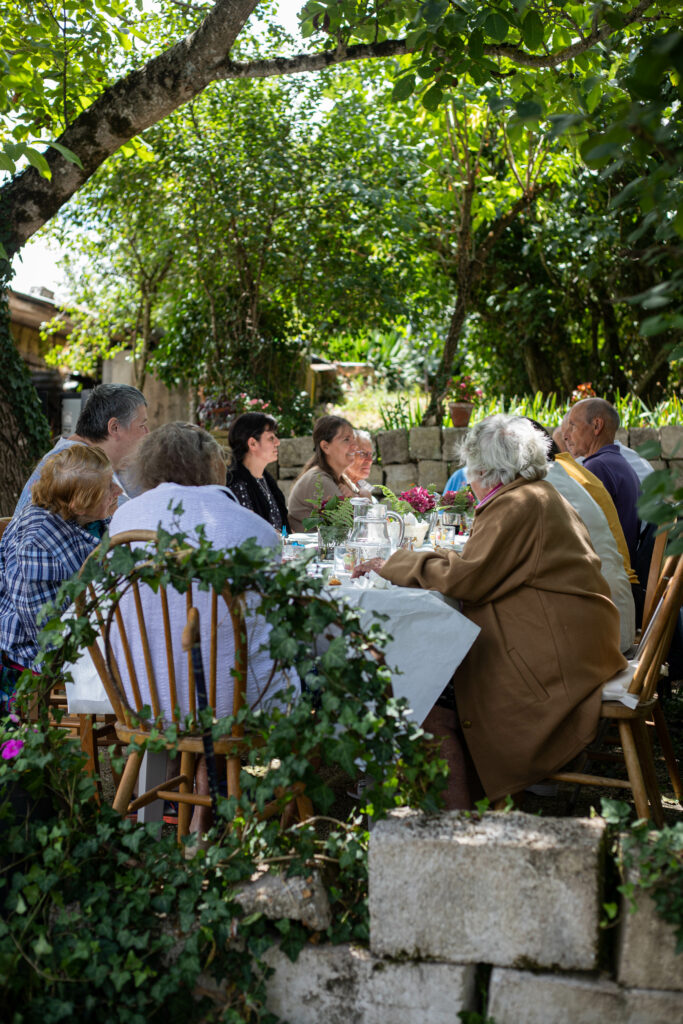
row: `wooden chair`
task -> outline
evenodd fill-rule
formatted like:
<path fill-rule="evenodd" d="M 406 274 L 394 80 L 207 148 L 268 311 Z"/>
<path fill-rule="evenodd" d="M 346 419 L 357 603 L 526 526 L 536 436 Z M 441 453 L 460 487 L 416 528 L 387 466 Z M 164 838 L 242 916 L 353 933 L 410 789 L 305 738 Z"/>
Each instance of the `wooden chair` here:
<path fill-rule="evenodd" d="M 99 628 L 105 654 L 96 642 L 89 650 L 116 714 L 115 731 L 121 744 L 143 743 L 159 725 L 175 723 L 179 733 L 177 747 L 181 755 L 180 774 L 133 797 L 143 755 L 134 749 L 129 753 L 113 805 L 121 814 L 130 814 L 156 800 L 171 800 L 179 803 L 178 840 L 188 833 L 192 806 L 211 807 L 211 796 L 195 791 L 197 757 L 204 751 L 201 729 L 196 726 L 198 705 L 195 671 L 188 643 L 183 646 L 187 652 L 188 692 L 183 694 L 178 683 L 174 656 L 181 648 L 181 629 L 174 634 L 169 611 L 169 595 L 166 585 L 160 585 L 156 593 L 133 572 L 128 577 L 122 576 L 106 615 L 98 610 Z M 233 689 L 232 713 L 236 717 L 245 703 L 248 656 L 244 598 L 211 590 L 210 595 L 210 621 L 201 623 L 201 628 L 209 631 L 208 702 L 210 707 L 216 708 L 217 687 L 224 685 Z M 215 753 L 226 757 L 228 796 L 241 797 L 240 781 L 241 757 L 258 742 L 245 734 L 243 724 L 233 724 L 230 735 L 214 741 Z M 164 665 L 154 664 L 144 610 L 153 601 L 159 604 L 163 625 L 165 654 Z M 228 613 L 234 644 L 234 665 L 219 663 L 219 634 Z M 110 541 L 110 551 L 121 545 L 150 544 L 158 539 L 154 531 L 129 531 L 115 536 Z M 303 784 L 297 784 L 290 793 L 302 821 L 313 813 L 310 799 L 304 795 Z M 195 584 L 187 591 L 185 603 L 188 620 L 197 619 L 194 601 L 197 589 Z M 276 791 L 274 800 L 261 813 L 264 818 L 279 812 L 285 792 Z M 123 615 L 120 602 L 125 594 L 132 598 L 135 616 Z M 193 725 L 186 731 L 179 707 L 183 702 L 188 707 Z M 167 680 L 170 700 L 166 707 L 158 684 L 161 679 Z M 133 653 L 137 645 L 143 651 L 144 669 L 141 675 Z M 123 656 L 123 664 L 118 664 L 112 648 L 113 637 Z M 151 707 L 151 717 L 145 720 L 139 717 L 146 703 Z"/>
<path fill-rule="evenodd" d="M 99 780 L 99 750 L 116 742 L 115 715 L 100 715 L 69 712 L 65 684 L 57 684 L 50 692 L 47 698 L 51 724 L 67 731 L 71 738 L 78 742 L 87 759 L 83 770 L 95 779 Z M 101 786 L 97 782 L 97 800 L 101 800 Z M 112 770 L 117 785 L 120 777 Z M 57 717 L 54 712 L 61 712 Z"/>
<path fill-rule="evenodd" d="M 669 558 L 663 566 L 665 550 L 670 532 L 666 530 L 655 537 L 645 593 L 641 634 L 645 632 L 654 611 L 658 604 L 663 592 L 666 580 L 671 573 L 672 564 Z"/>
<path fill-rule="evenodd" d="M 0 538 L 11 521 L 12 517 L 0 517 Z"/>
<path fill-rule="evenodd" d="M 641 640 L 636 656 L 629 665 L 633 675 L 627 692 L 637 698 L 637 705 L 631 709 L 618 701 L 604 701 L 601 710 L 601 720 L 616 725 L 627 773 L 628 780 L 594 775 L 576 771 L 562 771 L 548 776 L 554 781 L 631 790 L 639 818 L 652 818 L 659 828 L 663 823 L 661 796 L 656 774 L 651 741 L 645 724 L 652 715 L 676 797 L 680 802 L 683 797 L 680 774 L 665 721 L 655 691 L 659 679 L 661 667 L 668 650 L 683 596 L 683 558 L 675 556 L 669 559 L 661 576 L 660 595 Z M 589 749 L 587 758 L 592 761 L 610 759 L 615 756 Z"/>

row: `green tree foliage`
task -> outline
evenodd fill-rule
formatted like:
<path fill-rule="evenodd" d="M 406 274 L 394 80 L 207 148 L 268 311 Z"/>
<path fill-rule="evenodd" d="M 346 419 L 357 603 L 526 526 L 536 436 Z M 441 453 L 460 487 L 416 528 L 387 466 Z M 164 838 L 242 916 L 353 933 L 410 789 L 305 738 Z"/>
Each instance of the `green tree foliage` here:
<path fill-rule="evenodd" d="M 647 314 L 641 307 L 625 300 L 654 283 L 653 272 L 626 240 L 637 225 L 633 212 L 621 208 L 605 216 L 615 192 L 614 183 L 577 167 L 577 177 L 538 202 L 533 211 L 523 217 L 495 247 L 473 301 L 474 314 L 466 328 L 466 349 L 485 365 L 490 390 L 509 395 L 527 390 L 569 394 L 579 381 L 590 380 L 601 395 L 613 396 L 618 388 L 657 400 L 671 382 L 666 356 L 669 350 L 666 336 L 642 337 L 638 326 Z"/>
<path fill-rule="evenodd" d="M 131 48 L 141 5 L 126 0 L 93 0 L 87 4 L 72 3 L 67 0 L 24 2 L 4 0 L 0 28 L 0 170 L 13 174 L 24 161 L 46 177 L 52 174 L 41 147 L 49 144 L 68 160 L 80 163 L 79 158 L 56 140 L 73 120 L 87 109 L 103 88 L 110 84 L 112 73 L 122 65 L 122 55 Z"/>
<path fill-rule="evenodd" d="M 116 155 L 91 181 L 53 230 L 68 253 L 65 264 L 75 304 L 66 311 L 73 327 L 66 343 L 57 345 L 45 356 L 50 364 L 65 365 L 79 373 L 96 375 L 99 360 L 111 357 L 124 348 L 132 352 L 135 385 L 142 389 L 154 343 L 161 330 L 159 305 L 161 296 L 177 270 L 178 241 L 174 233 L 167 183 L 159 173 L 158 162 L 146 147 L 136 156 Z M 44 339 L 50 336 L 53 324 L 47 323 L 42 331 Z"/>
<path fill-rule="evenodd" d="M 620 90 L 611 104 L 605 104 L 605 124 L 592 133 L 582 146 L 582 154 L 588 165 L 600 169 L 604 178 L 619 185 L 611 203 L 612 208 L 634 216 L 638 219 L 626 240 L 658 280 L 630 299 L 647 313 L 640 325 L 640 332 L 645 338 L 665 333 L 663 355 L 671 359 L 682 359 L 681 332 L 683 325 L 683 35 L 680 30 L 652 31 L 633 55 L 633 60 L 620 66 L 615 77 Z"/>
<path fill-rule="evenodd" d="M 657 261 L 668 232 L 668 251 L 679 245 L 680 223 L 673 213 L 678 197 L 680 163 L 673 125 L 680 122 L 680 102 L 672 103 L 671 88 L 680 89 L 679 7 L 673 0 L 615 3 L 605 7 L 511 0 L 483 5 L 432 0 L 422 3 L 394 0 L 385 4 L 311 0 L 303 10 L 303 26 L 310 52 L 292 55 L 281 32 L 242 34 L 255 0 L 227 0 L 142 14 L 130 4 L 70 4 L 51 9 L 37 1 L 23 17 L 24 5 L 10 0 L 5 30 L 0 38 L 0 56 L 7 71 L 0 103 L 5 135 L 5 168 L 17 167 L 17 173 L 0 188 L 0 215 L 10 256 L 82 186 L 108 157 L 216 81 L 286 74 L 359 59 L 406 55 L 396 67 L 394 97 L 398 102 L 415 95 L 426 111 L 436 111 L 453 92 L 472 86 L 486 90 L 492 113 L 510 108 L 518 120 L 538 133 L 571 131 L 577 142 L 586 141 L 590 118 L 617 86 L 628 94 L 627 109 L 608 111 L 604 139 L 584 149 L 585 159 L 597 162 L 615 149 L 641 160 L 646 147 L 648 188 L 637 186 L 621 200 L 649 202 L 656 195 L 655 209 L 642 210 L 658 240 L 651 257 Z M 633 297 L 655 311 L 643 331 L 679 330 L 675 300 L 681 282 L 675 271 L 656 293 Z M 41 155 L 35 139 L 47 127 L 55 142 Z M 671 337 L 668 352 L 673 359 L 677 339 Z M 17 163 L 23 156 L 30 163 L 22 170 Z M 237 47 L 239 38 L 255 43 Z"/>
<path fill-rule="evenodd" d="M 244 389 L 283 401 L 302 385 L 301 352 L 341 327 L 365 331 L 418 316 L 429 292 L 433 252 L 412 238 L 420 228 L 414 213 L 426 199 L 416 141 L 385 125 L 391 110 L 386 89 L 379 96 L 377 75 L 365 83 L 350 74 L 342 82 L 285 80 L 210 91 L 144 135 L 144 150 L 131 157 L 113 157 L 62 214 L 56 230 L 72 251 L 75 334 L 50 357 L 83 372 L 127 343 L 135 350 L 142 369 L 149 363 L 169 385 L 181 379 L 216 390 Z"/>

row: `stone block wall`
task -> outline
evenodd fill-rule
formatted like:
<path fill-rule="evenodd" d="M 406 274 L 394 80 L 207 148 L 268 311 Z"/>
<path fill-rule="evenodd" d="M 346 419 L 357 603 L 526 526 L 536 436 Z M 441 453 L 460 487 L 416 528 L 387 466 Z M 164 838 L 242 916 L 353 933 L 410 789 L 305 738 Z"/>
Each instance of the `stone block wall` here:
<path fill-rule="evenodd" d="M 616 943 L 604 943 L 600 925 L 604 892 L 605 824 L 601 819 L 550 819 L 519 813 L 472 816 L 454 812 L 431 816 L 402 808 L 375 826 L 370 839 L 369 874 L 370 947 L 308 945 L 294 964 L 276 948 L 267 953 L 274 973 L 268 982 L 268 1009 L 295 1024 L 455 1024 L 460 1010 L 479 1011 L 498 1024 L 668 1024 L 683 1020 L 683 954 L 676 955 L 673 930 L 658 917 L 648 896 L 640 892 L 638 912 L 631 914 L 627 902 L 622 906 Z M 479 999 L 480 979 L 488 977 L 486 1006 Z"/>
<path fill-rule="evenodd" d="M 442 490 L 449 476 L 461 465 L 459 449 L 467 433 L 467 428 L 416 427 L 408 430 L 396 429 L 377 433 L 373 439 L 375 450 L 375 460 L 370 478 L 371 483 L 385 485 L 396 492 L 417 484 Z M 634 449 L 647 441 L 658 441 L 661 445 L 661 458 L 652 461 L 653 468 L 657 469 L 669 466 L 676 471 L 678 479 L 683 480 L 683 425 L 672 425 L 659 428 L 642 427 L 618 431 L 618 440 Z M 301 438 L 282 438 L 278 463 L 269 469 L 279 480 L 281 487 L 287 497 L 294 480 L 313 451 L 311 437 Z"/>

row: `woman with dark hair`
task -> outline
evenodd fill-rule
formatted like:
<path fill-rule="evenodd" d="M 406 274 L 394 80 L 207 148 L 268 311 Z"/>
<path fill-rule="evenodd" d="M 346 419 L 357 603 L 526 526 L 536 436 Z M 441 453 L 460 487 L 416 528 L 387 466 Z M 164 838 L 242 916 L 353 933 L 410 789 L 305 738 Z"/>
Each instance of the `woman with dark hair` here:
<path fill-rule="evenodd" d="M 288 500 L 289 518 L 293 530 L 300 530 L 304 519 L 313 511 L 312 501 L 317 498 L 345 497 L 353 494 L 353 489 L 344 474 L 355 458 L 356 442 L 354 428 L 347 420 L 337 416 L 327 415 L 316 421 L 313 432 L 314 453 L 295 482 Z"/>
<path fill-rule="evenodd" d="M 277 424 L 274 418 L 264 413 L 248 412 L 237 417 L 230 427 L 229 440 L 233 461 L 227 473 L 226 483 L 242 506 L 256 513 L 272 525 L 279 534 L 284 525 L 288 531 L 289 523 L 285 498 L 275 480 L 265 467 L 276 460 L 280 442 L 277 433 Z"/>

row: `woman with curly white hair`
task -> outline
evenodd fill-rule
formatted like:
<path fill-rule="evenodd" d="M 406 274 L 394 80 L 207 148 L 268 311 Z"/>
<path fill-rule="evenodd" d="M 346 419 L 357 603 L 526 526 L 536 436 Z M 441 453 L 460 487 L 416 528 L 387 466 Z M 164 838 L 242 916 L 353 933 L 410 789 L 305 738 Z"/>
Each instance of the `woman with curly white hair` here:
<path fill-rule="evenodd" d="M 584 524 L 563 497 L 545 480 L 547 440 L 524 418 L 499 414 L 480 422 L 469 432 L 462 451 L 470 484 L 478 500 L 472 533 L 461 554 L 453 551 L 397 552 L 381 566 L 367 564 L 396 585 L 436 590 L 462 602 L 462 612 L 482 630 L 453 679 L 453 693 L 447 691 L 423 724 L 440 739 L 451 770 L 446 806 L 469 807 L 480 786 L 491 801 L 520 791 L 564 766 L 596 736 L 603 684 L 627 665 L 619 650 L 619 617 Z"/>

